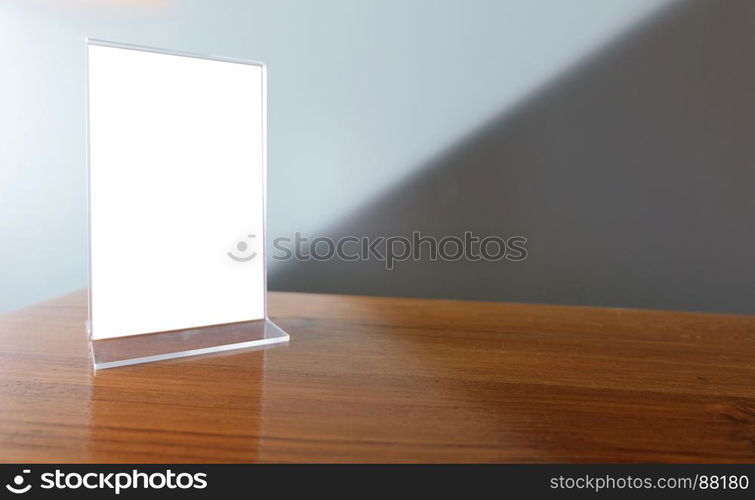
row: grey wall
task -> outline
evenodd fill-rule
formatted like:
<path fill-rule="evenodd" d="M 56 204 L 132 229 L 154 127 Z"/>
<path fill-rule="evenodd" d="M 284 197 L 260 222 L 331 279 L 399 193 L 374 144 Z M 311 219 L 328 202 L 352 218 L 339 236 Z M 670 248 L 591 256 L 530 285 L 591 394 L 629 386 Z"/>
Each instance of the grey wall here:
<path fill-rule="evenodd" d="M 529 238 L 529 258 L 523 263 L 403 263 L 389 273 L 378 263 L 271 263 L 270 285 L 278 289 L 752 312 L 753 277 L 747 262 L 755 244 L 749 230 L 753 150 L 747 142 L 755 115 L 751 94 L 754 14 L 751 2 L 706 0 L 462 1 L 117 1 L 9 0 L 0 5 L 0 312 L 85 286 L 86 238 L 83 91 L 83 36 L 182 50 L 262 60 L 269 64 L 269 235 L 401 234 L 417 230 L 441 236 L 470 230 L 485 234 L 522 234 Z"/>
<path fill-rule="evenodd" d="M 652 308 L 755 313 L 755 234 L 753 230 L 755 169 L 755 2 L 698 0 L 677 5 L 625 34 L 521 103 L 514 112 L 504 112 L 455 147 L 433 159 L 399 187 L 372 199 L 320 232 L 336 237 L 354 233 L 410 235 L 413 230 L 440 236 L 472 230 L 477 234 L 525 235 L 528 239 L 529 256 L 525 262 L 399 262 L 393 272 L 384 272 L 380 263 L 310 262 L 287 267 L 274 275 L 273 283 L 282 288 L 340 292 Z"/>

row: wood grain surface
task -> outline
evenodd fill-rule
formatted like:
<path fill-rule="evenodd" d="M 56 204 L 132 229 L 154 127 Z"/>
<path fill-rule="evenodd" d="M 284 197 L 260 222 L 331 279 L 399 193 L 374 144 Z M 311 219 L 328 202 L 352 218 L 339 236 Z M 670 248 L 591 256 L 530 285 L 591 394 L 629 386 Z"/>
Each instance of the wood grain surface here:
<path fill-rule="evenodd" d="M 755 462 L 755 317 L 592 308 L 304 294 L 272 293 L 269 298 L 270 315 L 291 334 L 290 345 L 91 372 L 85 331 L 85 292 L 79 292 L 0 316 L 0 460 L 7 462 L 476 462 Z"/>

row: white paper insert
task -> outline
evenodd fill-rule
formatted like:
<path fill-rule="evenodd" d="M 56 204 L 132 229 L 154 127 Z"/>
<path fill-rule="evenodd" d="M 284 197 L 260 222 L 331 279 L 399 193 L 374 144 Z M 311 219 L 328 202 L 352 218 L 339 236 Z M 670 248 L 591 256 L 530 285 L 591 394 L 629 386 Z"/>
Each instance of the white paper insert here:
<path fill-rule="evenodd" d="M 263 242 L 265 150 L 264 66 L 152 52 L 89 43 L 88 48 L 88 90 L 91 261 L 91 328 L 93 340 L 265 318 L 264 246 Z"/>

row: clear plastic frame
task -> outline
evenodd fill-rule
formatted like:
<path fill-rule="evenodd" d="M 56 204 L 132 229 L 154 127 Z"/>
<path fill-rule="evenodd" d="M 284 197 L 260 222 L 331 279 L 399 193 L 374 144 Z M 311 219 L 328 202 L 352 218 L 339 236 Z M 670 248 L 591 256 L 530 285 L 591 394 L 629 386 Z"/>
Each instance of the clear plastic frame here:
<path fill-rule="evenodd" d="M 94 368 L 98 369 L 285 342 L 289 336 L 267 318 L 265 247 L 266 155 L 266 70 L 264 64 L 221 57 L 207 56 L 87 39 L 87 146 L 89 213 L 89 319 L 87 323 Z"/>

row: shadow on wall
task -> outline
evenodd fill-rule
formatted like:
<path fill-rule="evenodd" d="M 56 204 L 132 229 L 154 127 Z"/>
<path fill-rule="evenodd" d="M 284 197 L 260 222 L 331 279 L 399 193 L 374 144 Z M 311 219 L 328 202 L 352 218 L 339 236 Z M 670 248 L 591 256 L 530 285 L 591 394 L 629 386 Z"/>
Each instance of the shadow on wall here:
<path fill-rule="evenodd" d="M 439 237 L 471 231 L 479 235 L 526 236 L 529 256 L 524 262 L 404 261 L 388 272 L 382 262 L 309 261 L 280 264 L 269 274 L 270 289 L 362 294 L 755 313 L 755 233 L 752 222 L 755 215 L 755 67 L 755 3 L 748 1 L 691 0 L 680 4 L 636 30 L 525 103 L 513 113 L 507 114 L 400 186 L 314 236 L 411 236 L 412 230 Z"/>

